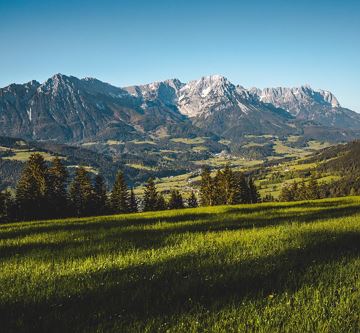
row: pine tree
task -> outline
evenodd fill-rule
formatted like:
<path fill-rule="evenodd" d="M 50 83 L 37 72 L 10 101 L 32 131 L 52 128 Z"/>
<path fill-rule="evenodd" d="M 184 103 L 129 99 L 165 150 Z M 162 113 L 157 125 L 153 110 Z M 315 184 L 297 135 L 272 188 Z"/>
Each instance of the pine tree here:
<path fill-rule="evenodd" d="M 215 176 L 212 181 L 212 189 L 213 205 L 224 205 L 226 204 L 226 200 L 225 183 L 225 179 L 222 171 L 218 170 Z"/>
<path fill-rule="evenodd" d="M 312 176 L 308 185 L 308 190 L 307 188 L 308 194 L 309 201 L 310 200 L 320 199 L 320 189 L 317 180 Z"/>
<path fill-rule="evenodd" d="M 129 206 L 129 193 L 128 188 L 126 184 L 123 172 L 119 171 L 117 174 L 116 178 L 111 195 L 111 202 L 112 208 L 115 213 L 127 213 L 130 211 Z"/>
<path fill-rule="evenodd" d="M 150 178 L 145 186 L 144 195 L 144 200 L 143 198 L 144 204 L 144 211 L 153 211 L 158 210 L 159 204 L 158 199 L 158 195 L 155 184 L 153 178 Z"/>
<path fill-rule="evenodd" d="M 33 153 L 30 157 L 24 168 L 17 185 L 16 192 L 16 196 L 17 214 L 19 218 L 26 218 L 30 219 L 46 217 L 48 213 L 47 204 L 47 196 L 49 176 L 47 167 L 44 159 L 40 153 Z"/>
<path fill-rule="evenodd" d="M 295 200 L 309 200 L 309 194 L 308 189 L 304 180 L 302 180 L 299 185 L 297 190 L 297 194 L 295 198 Z"/>
<path fill-rule="evenodd" d="M 279 198 L 279 200 L 285 202 L 289 202 L 294 201 L 294 195 L 292 189 L 292 185 L 283 185 Z"/>
<path fill-rule="evenodd" d="M 10 215 L 10 211 L 12 204 L 12 198 L 10 192 L 6 191 L 4 192 L 0 192 L 0 222 L 6 221 L 7 219 L 11 217 Z"/>
<path fill-rule="evenodd" d="M 160 210 L 165 210 L 169 207 L 168 206 L 163 195 L 162 194 L 158 194 L 157 196 L 157 200 L 155 210 L 162 211 Z"/>
<path fill-rule="evenodd" d="M 94 201 L 95 199 L 94 190 L 91 183 L 91 179 L 89 174 L 84 167 L 80 167 L 76 169 L 74 178 L 70 185 L 69 192 L 69 196 L 73 212 L 77 216 L 85 216 L 93 214 L 94 210 Z"/>
<path fill-rule="evenodd" d="M 208 167 L 204 167 L 201 174 L 200 193 L 201 206 L 212 206 L 215 204 L 214 195 L 214 185 L 213 180 L 211 176 L 210 170 Z"/>
<path fill-rule="evenodd" d="M 238 172 L 234 174 L 234 192 L 231 203 L 232 204 L 250 203 L 250 195 L 248 186 L 245 175 L 241 172 Z"/>
<path fill-rule="evenodd" d="M 129 212 L 134 213 L 138 212 L 138 206 L 136 197 L 134 193 L 133 188 L 131 188 L 129 202 Z"/>
<path fill-rule="evenodd" d="M 96 214 L 100 214 L 99 215 L 103 214 L 107 212 L 107 193 L 105 181 L 103 177 L 99 174 L 95 176 L 94 183 L 94 202 Z"/>
<path fill-rule="evenodd" d="M 51 166 L 49 169 L 49 184 L 47 194 L 49 208 L 51 212 L 51 216 L 56 217 L 61 217 L 67 215 L 67 189 L 66 191 L 68 174 L 66 168 L 58 157 L 55 157 L 52 161 Z"/>
<path fill-rule="evenodd" d="M 187 206 L 190 208 L 194 208 L 198 207 L 198 202 L 195 194 L 194 191 L 192 191 L 190 196 L 187 201 Z"/>
<path fill-rule="evenodd" d="M 249 199 L 249 203 L 258 203 L 260 200 L 260 196 L 258 191 L 256 187 L 252 178 L 250 177 L 248 180 Z"/>
<path fill-rule="evenodd" d="M 233 173 L 229 165 L 226 165 L 222 173 L 221 182 L 221 187 L 220 189 L 224 198 L 223 200 L 223 204 L 233 204 L 236 193 L 236 189 L 235 178 Z"/>
<path fill-rule="evenodd" d="M 170 196 L 170 198 L 168 204 L 168 208 L 171 209 L 179 209 L 184 208 L 183 198 L 182 197 L 181 193 L 177 190 L 172 190 Z"/>

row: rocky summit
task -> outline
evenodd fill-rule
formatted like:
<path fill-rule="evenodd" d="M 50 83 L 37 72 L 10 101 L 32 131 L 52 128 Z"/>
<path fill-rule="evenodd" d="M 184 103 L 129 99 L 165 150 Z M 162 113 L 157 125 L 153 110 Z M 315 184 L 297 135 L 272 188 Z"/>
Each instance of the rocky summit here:
<path fill-rule="evenodd" d="M 353 138 L 360 130 L 360 114 L 341 106 L 335 96 L 330 92 L 322 90 L 315 90 L 308 86 L 293 88 L 284 88 L 248 89 L 232 83 L 221 75 L 208 76 L 186 83 L 173 79 L 143 85 L 119 88 L 92 78 L 79 79 L 72 76 L 57 74 L 40 84 L 34 80 L 25 84 L 12 84 L 0 90 L 0 135 L 35 140 L 55 140 L 67 143 L 78 143 L 91 140 L 121 140 L 146 139 L 158 136 L 183 137 L 204 135 L 222 137 L 236 141 L 243 136 L 252 134 L 301 135 L 308 132 L 309 128 L 318 133 L 337 133 L 333 138 Z"/>

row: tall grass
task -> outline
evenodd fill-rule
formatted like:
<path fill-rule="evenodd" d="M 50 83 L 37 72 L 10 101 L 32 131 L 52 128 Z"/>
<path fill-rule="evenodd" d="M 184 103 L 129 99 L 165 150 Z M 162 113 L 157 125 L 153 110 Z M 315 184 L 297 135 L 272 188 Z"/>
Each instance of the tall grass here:
<path fill-rule="evenodd" d="M 101 217 L 6 224 L 0 227 L 0 330 L 4 332 L 14 331 L 59 332 L 79 331 L 90 332 L 302 332 L 359 332 L 360 325 L 360 199 L 354 197 L 305 202 L 232 206 Z"/>

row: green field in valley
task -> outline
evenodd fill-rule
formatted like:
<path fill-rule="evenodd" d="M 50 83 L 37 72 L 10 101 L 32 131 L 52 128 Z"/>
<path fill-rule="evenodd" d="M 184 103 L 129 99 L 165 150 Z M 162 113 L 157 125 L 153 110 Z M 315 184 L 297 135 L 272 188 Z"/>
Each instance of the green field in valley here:
<path fill-rule="evenodd" d="M 0 322 L 2 332 L 67 332 L 72 331 L 95 332 L 302 332 L 360 332 L 360 197 L 349 197 L 308 202 L 281 203 L 229 206 L 75 219 L 11 223 L 0 225 Z"/>

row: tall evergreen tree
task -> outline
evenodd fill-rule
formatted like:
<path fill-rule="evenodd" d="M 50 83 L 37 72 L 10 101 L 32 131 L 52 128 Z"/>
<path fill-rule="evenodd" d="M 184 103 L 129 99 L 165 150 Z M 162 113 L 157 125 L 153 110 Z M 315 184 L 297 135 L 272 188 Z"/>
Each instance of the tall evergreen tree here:
<path fill-rule="evenodd" d="M 215 203 L 214 196 L 214 184 L 213 179 L 212 179 L 210 170 L 208 167 L 204 167 L 201 174 L 200 191 L 200 195 L 201 205 L 204 206 L 213 206 Z"/>
<path fill-rule="evenodd" d="M 236 187 L 234 174 L 231 169 L 229 165 L 226 165 L 222 173 L 221 182 L 221 191 L 224 198 L 223 203 L 224 204 L 233 204 L 235 198 L 236 192 Z"/>
<path fill-rule="evenodd" d="M 123 172 L 119 171 L 117 174 L 116 178 L 111 195 L 111 202 L 112 208 L 115 213 L 127 213 L 130 211 L 129 206 L 129 191 L 125 181 L 125 178 Z"/>
<path fill-rule="evenodd" d="M 238 172 L 234 174 L 234 195 L 233 195 L 231 204 L 251 203 L 250 202 L 250 197 L 249 188 L 244 173 L 240 172 Z"/>
<path fill-rule="evenodd" d="M 94 180 L 94 201 L 96 214 L 103 214 L 107 212 L 107 193 L 105 181 L 101 174 L 97 174 Z"/>
<path fill-rule="evenodd" d="M 169 207 L 168 206 L 163 195 L 160 192 L 157 196 L 157 198 L 156 209 L 154 209 L 159 211 L 163 210 L 165 210 Z"/>
<path fill-rule="evenodd" d="M 155 184 L 153 178 L 150 178 L 145 186 L 144 195 L 144 206 L 143 210 L 146 211 L 151 211 L 158 210 L 158 195 Z"/>
<path fill-rule="evenodd" d="M 77 216 L 85 216 L 90 215 L 94 213 L 94 191 L 89 173 L 84 167 L 80 167 L 76 169 L 74 178 L 70 185 L 69 192 L 69 196 L 73 212 Z"/>
<path fill-rule="evenodd" d="M 0 192 L 0 221 L 5 221 L 10 218 L 14 216 L 12 216 L 13 200 L 11 194 L 9 191 L 4 191 L 6 192 Z"/>
<path fill-rule="evenodd" d="M 212 180 L 212 192 L 211 194 L 213 198 L 213 205 L 222 205 L 226 204 L 226 193 L 224 189 L 225 185 L 225 178 L 223 173 L 221 170 L 218 170 L 215 176 Z"/>
<path fill-rule="evenodd" d="M 60 158 L 56 157 L 53 160 L 49 169 L 49 184 L 47 192 L 48 204 L 51 211 L 51 216 L 56 217 L 61 217 L 67 215 L 67 183 L 68 173 Z"/>
<path fill-rule="evenodd" d="M 49 176 L 47 167 L 44 159 L 42 155 L 38 153 L 34 153 L 30 157 L 23 170 L 17 185 L 16 192 L 16 197 L 17 213 L 19 218 L 29 218 L 29 219 L 46 217 L 48 215 L 47 198 Z"/>
<path fill-rule="evenodd" d="M 198 207 L 198 202 L 195 194 L 194 191 L 192 191 L 190 196 L 187 201 L 187 206 L 190 208 L 194 208 Z"/>
<path fill-rule="evenodd" d="M 295 195 L 295 200 L 309 200 L 309 194 L 307 186 L 304 180 L 302 180 L 298 186 L 298 187 L 295 192 L 295 190 L 294 189 Z"/>
<path fill-rule="evenodd" d="M 252 178 L 250 177 L 248 180 L 249 198 L 249 203 L 258 203 L 260 200 L 260 196 L 258 191 L 256 187 Z"/>
<path fill-rule="evenodd" d="M 282 188 L 280 193 L 279 200 L 285 202 L 289 202 L 294 201 L 294 195 L 292 185 L 285 184 Z"/>
<path fill-rule="evenodd" d="M 133 188 L 131 188 L 129 202 L 129 212 L 134 213 L 138 212 L 138 205 L 137 200 L 135 194 L 133 190 Z"/>
<path fill-rule="evenodd" d="M 308 199 L 311 200 L 320 199 L 321 197 L 321 195 L 319 185 L 316 179 L 312 176 L 309 182 L 308 187 L 308 191 L 307 189 L 308 195 Z"/>
<path fill-rule="evenodd" d="M 170 196 L 170 198 L 168 204 L 168 208 L 171 209 L 179 209 L 184 208 L 183 198 L 182 197 L 181 193 L 177 190 L 172 190 Z"/>

